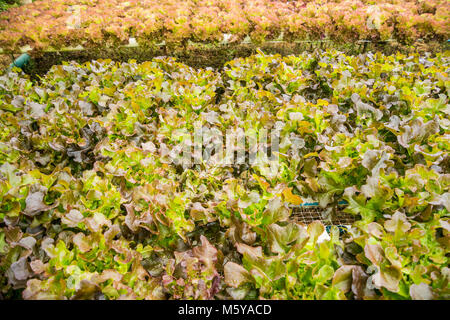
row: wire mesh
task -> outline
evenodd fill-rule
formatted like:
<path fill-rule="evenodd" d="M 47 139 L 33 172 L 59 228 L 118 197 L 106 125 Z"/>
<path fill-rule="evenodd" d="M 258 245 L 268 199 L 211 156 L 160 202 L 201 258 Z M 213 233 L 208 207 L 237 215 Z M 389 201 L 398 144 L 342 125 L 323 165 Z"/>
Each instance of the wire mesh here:
<path fill-rule="evenodd" d="M 346 206 L 337 206 L 334 211 L 333 208 L 324 209 L 318 206 L 303 206 L 293 208 L 293 213 L 290 218 L 295 222 L 299 223 L 308 224 L 316 220 L 320 221 L 325 225 L 352 225 L 359 217 L 345 212 L 343 210 Z"/>

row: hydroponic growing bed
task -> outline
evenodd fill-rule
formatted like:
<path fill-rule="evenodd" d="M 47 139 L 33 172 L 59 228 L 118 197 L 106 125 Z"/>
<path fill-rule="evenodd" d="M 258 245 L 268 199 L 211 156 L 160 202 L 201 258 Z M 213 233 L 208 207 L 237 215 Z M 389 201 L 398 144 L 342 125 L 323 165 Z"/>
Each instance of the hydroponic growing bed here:
<path fill-rule="evenodd" d="M 282 39 L 289 41 L 316 40 L 331 39 L 343 42 L 354 42 L 358 40 L 383 40 L 394 39 L 406 43 L 414 43 L 417 39 L 432 40 L 447 40 L 450 29 L 448 22 L 450 8 L 446 0 L 410 1 L 384 0 L 380 1 L 355 0 L 345 1 L 323 1 L 253 0 L 249 1 L 201 0 L 178 1 L 174 0 L 133 0 L 129 1 L 107 0 L 43 0 L 24 7 L 11 9 L 0 16 L 0 47 L 7 51 L 19 49 L 23 46 L 28 45 L 38 50 L 59 49 L 69 46 L 86 46 L 127 45 L 130 37 L 135 37 L 138 44 L 150 46 L 162 42 L 170 43 L 174 46 L 186 45 L 187 41 L 204 42 L 211 44 L 223 42 L 240 42 L 247 37 L 259 43 L 269 40 Z"/>
<path fill-rule="evenodd" d="M 364 53 L 350 54 L 330 48 L 319 47 L 289 55 L 268 54 L 253 47 L 243 57 L 230 59 L 219 68 L 192 67 L 169 56 L 118 62 L 110 59 L 57 63 L 40 77 L 15 68 L 0 75 L 0 298 L 11 299 L 449 299 L 450 196 L 449 129 L 450 52 L 442 45 L 435 53 L 402 51 L 390 55 L 367 48 Z M 336 41 L 389 38 L 412 43 L 402 32 L 413 32 L 410 39 L 423 38 L 426 43 L 445 40 L 449 28 L 443 19 L 449 10 L 444 1 L 385 1 L 374 5 L 369 1 L 306 1 L 161 1 L 157 2 L 73 1 L 39 1 L 1 13 L 0 43 L 5 52 L 17 52 L 29 44 L 35 62 L 43 52 L 81 44 L 90 51 L 128 43 L 131 36 L 143 50 L 163 40 L 167 56 L 190 47 L 189 41 L 203 41 L 203 46 L 216 45 L 226 33 L 240 41 L 249 36 L 254 44 L 284 35 L 303 41 L 319 40 L 324 33 Z M 80 24 L 69 28 L 65 23 L 69 9 L 82 11 Z M 377 18 L 378 28 L 364 32 L 368 16 Z M 210 20 L 212 13 L 222 16 L 222 20 Z M 408 15 L 409 29 L 401 24 Z"/>

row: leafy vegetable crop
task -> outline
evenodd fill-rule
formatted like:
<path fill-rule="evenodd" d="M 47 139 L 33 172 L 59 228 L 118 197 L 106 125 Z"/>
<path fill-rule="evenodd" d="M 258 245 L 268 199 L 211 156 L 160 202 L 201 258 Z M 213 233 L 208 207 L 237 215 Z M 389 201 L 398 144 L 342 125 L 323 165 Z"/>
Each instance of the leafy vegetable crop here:
<path fill-rule="evenodd" d="M 3 298 L 46 299 L 244 299 L 449 299 L 449 182 L 449 51 L 435 56 L 369 53 L 352 57 L 332 50 L 285 57 L 260 53 L 228 62 L 222 71 L 190 68 L 170 58 L 159 58 L 143 63 L 118 63 L 108 60 L 56 65 L 38 82 L 31 82 L 27 76 L 16 71 L 0 77 L 0 291 Z M 212 133 L 241 128 L 261 134 L 265 129 L 277 132 L 280 137 L 279 168 L 274 173 L 263 160 L 250 165 L 220 165 L 213 159 L 185 166 L 165 160 L 183 138 L 175 133 L 180 128 L 192 133 L 197 122 L 201 124 L 207 144 Z M 341 238 L 337 227 L 332 227 L 329 240 L 318 240 L 325 228 L 319 220 L 308 225 L 292 222 L 293 207 L 306 200 L 319 202 L 327 215 L 334 215 L 338 201 L 347 200 L 346 211 L 360 218 Z"/>
<path fill-rule="evenodd" d="M 410 44 L 419 39 L 442 41 L 448 40 L 450 32 L 448 23 L 450 7 L 447 0 L 407 1 L 330 0 L 298 1 L 276 0 L 190 0 L 186 1 L 170 0 L 38 0 L 31 4 L 9 10 L 0 14 L 0 47 L 5 51 L 18 51 L 22 46 L 29 45 L 36 50 L 57 49 L 72 46 L 98 47 L 124 45 L 128 44 L 130 36 L 143 46 L 152 46 L 163 41 L 170 47 L 186 45 L 188 41 L 214 43 L 218 44 L 223 42 L 232 43 L 240 42 L 249 36 L 252 41 L 257 43 L 281 38 L 286 41 L 330 39 L 339 42 L 353 42 L 359 40 L 367 40 L 384 41 L 392 38 L 402 43 Z"/>

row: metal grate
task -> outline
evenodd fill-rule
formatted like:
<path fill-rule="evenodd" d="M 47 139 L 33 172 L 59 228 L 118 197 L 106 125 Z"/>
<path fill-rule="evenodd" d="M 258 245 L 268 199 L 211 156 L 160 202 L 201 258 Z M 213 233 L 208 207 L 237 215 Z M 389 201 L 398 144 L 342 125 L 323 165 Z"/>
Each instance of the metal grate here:
<path fill-rule="evenodd" d="M 317 220 L 321 221 L 325 225 L 352 225 L 357 219 L 357 217 L 351 214 L 343 212 L 345 206 L 341 205 L 336 208 L 338 209 L 333 212 L 327 213 L 325 209 L 315 205 L 306 205 L 298 207 L 295 207 L 291 219 L 295 222 L 306 224 L 310 223 Z"/>

